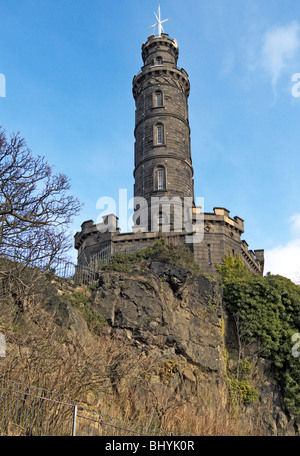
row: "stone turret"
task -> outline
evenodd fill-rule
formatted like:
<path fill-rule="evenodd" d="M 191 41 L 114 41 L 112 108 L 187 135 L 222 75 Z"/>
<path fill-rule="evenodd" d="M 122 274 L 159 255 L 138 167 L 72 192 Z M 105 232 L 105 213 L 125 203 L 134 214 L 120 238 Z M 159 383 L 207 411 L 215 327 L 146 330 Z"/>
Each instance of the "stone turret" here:
<path fill-rule="evenodd" d="M 166 34 L 157 37 L 153 35 L 149 37 L 147 42 L 142 45 L 142 56 L 144 64 L 140 73 L 133 80 L 133 94 L 136 106 L 135 127 L 134 133 L 135 141 L 134 196 L 145 198 L 150 209 L 152 197 L 180 198 L 189 197 L 194 203 L 194 189 L 190 139 L 190 130 L 188 114 L 188 98 L 190 90 L 190 84 L 186 71 L 177 67 L 179 51 L 176 40 L 172 39 Z M 148 223 L 148 231 L 154 225 L 149 212 Z M 153 210 L 154 215 L 161 218 L 162 214 Z"/>

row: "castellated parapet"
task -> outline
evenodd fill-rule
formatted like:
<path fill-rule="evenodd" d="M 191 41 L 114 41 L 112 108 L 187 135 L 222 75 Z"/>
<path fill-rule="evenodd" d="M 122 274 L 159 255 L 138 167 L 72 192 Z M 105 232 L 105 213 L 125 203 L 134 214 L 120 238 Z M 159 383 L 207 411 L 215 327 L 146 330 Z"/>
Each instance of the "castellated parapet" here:
<path fill-rule="evenodd" d="M 131 252 L 154 243 L 160 235 L 168 242 L 188 245 L 193 253 L 196 262 L 202 270 L 210 274 L 217 274 L 216 265 L 222 263 L 225 255 L 241 256 L 249 271 L 262 275 L 264 267 L 264 250 L 249 251 L 247 242 L 241 239 L 244 229 L 244 220 L 237 216 L 231 218 L 229 210 L 221 207 L 215 207 L 212 213 L 203 213 L 201 229 L 201 242 L 187 242 L 187 233 L 183 230 L 177 230 L 178 224 L 185 228 L 185 215 L 182 209 L 187 198 L 190 202 L 190 217 L 194 227 L 201 208 L 195 205 L 194 188 L 194 173 L 192 161 L 188 103 L 190 84 L 187 72 L 177 66 L 179 50 L 176 40 L 169 38 L 168 34 L 163 33 L 159 36 L 151 35 L 142 46 L 143 68 L 133 79 L 132 88 L 135 103 L 134 156 L 134 196 L 138 203 L 135 208 L 133 232 L 121 233 L 118 227 L 118 218 L 113 214 L 105 216 L 102 223 L 97 225 L 91 220 L 84 222 L 81 227 L 81 231 L 75 234 L 75 247 L 78 251 L 78 265 L 89 265 L 97 255 L 104 251 L 108 251 L 112 254 L 124 251 Z M 164 198 L 172 202 L 169 212 L 165 213 L 159 201 Z M 140 214 L 146 207 L 148 215 L 141 220 Z M 170 228 L 169 232 L 164 232 L 163 226 L 167 224 Z M 153 233 L 153 226 L 158 228 Z"/>
<path fill-rule="evenodd" d="M 75 238 L 75 247 L 78 251 L 78 265 L 83 266 L 88 266 L 99 253 L 109 248 L 110 255 L 119 252 L 126 252 L 130 253 L 147 246 L 153 245 L 160 235 L 168 243 L 181 244 L 185 244 L 189 247 L 194 254 L 195 261 L 201 268 L 205 272 L 209 274 L 216 274 L 216 265 L 221 264 L 224 257 L 230 253 L 235 256 L 241 256 L 245 264 L 250 272 L 262 275 L 264 266 L 264 250 L 259 250 L 253 251 L 248 249 L 248 243 L 240 238 L 244 231 L 244 221 L 239 217 L 230 218 L 228 209 L 220 208 L 214 208 L 214 213 L 204 213 L 203 224 L 204 229 L 203 240 L 198 243 L 186 244 L 186 238 L 190 234 L 183 231 L 180 233 L 172 232 L 166 233 L 142 232 L 138 232 L 121 233 L 118 224 L 118 218 L 113 214 L 103 217 L 103 223 L 97 226 L 92 220 L 82 223 L 81 232 L 76 233 Z M 107 228 L 107 232 L 103 232 L 103 227 Z"/>

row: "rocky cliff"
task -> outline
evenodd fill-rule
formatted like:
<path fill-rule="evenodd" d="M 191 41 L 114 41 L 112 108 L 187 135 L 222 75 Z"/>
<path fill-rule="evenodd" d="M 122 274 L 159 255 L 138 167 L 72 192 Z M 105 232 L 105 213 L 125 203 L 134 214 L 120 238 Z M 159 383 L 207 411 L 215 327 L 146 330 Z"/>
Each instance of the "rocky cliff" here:
<path fill-rule="evenodd" d="M 299 435 L 299 421 L 284 408 L 281 390 L 273 375 L 271 362 L 261 355 L 255 344 L 249 345 L 247 361 L 251 367 L 238 385 L 234 381 L 237 358 L 237 342 L 234 325 L 224 307 L 221 288 L 217 280 L 198 274 L 194 274 L 181 267 L 152 260 L 147 271 L 133 270 L 129 275 L 110 271 L 100 275 L 99 287 L 94 294 L 94 303 L 99 313 L 106 319 L 112 332 L 116 331 L 139 349 L 147 353 L 152 350 L 159 351 L 161 358 L 182 366 L 182 370 L 177 372 L 177 382 L 173 379 L 173 390 L 179 387 L 182 379 L 199 386 L 206 397 L 214 397 L 213 401 L 221 400 L 226 408 L 239 399 L 247 399 L 240 393 L 239 388 L 250 388 L 255 394 L 242 405 L 244 420 L 242 427 L 244 431 L 248 425 L 253 433 L 267 435 Z"/>
<path fill-rule="evenodd" d="M 34 306 L 33 300 L 18 313 L 12 296 L 2 307 L 1 317 L 2 329 L 7 338 L 7 356 L 2 362 L 2 373 L 51 389 L 59 389 L 89 406 L 105 412 L 179 432 L 215 435 L 299 435 L 299 421 L 284 408 L 281 388 L 274 378 L 270 361 L 252 344 L 244 360 L 238 360 L 238 346 L 234 326 L 223 304 L 222 291 L 218 281 L 180 266 L 151 259 L 141 265 L 134 265 L 128 270 L 119 273 L 112 268 L 100 272 L 97 282 L 90 288 L 55 279 L 47 283 Z M 236 370 L 238 361 L 240 366 L 240 378 L 236 380 Z"/>
<path fill-rule="evenodd" d="M 100 275 L 99 288 L 94 296 L 95 305 L 100 314 L 105 318 L 113 329 L 125 330 L 127 337 L 142 348 L 156 347 L 166 354 L 183 355 L 191 364 L 199 366 L 204 370 L 221 372 L 224 362 L 222 354 L 223 341 L 222 334 L 222 302 L 219 287 L 203 276 L 195 277 L 185 269 L 168 264 L 154 261 L 150 263 L 149 270 L 143 274 L 137 270 L 129 275 L 119 274 L 108 272 Z"/>

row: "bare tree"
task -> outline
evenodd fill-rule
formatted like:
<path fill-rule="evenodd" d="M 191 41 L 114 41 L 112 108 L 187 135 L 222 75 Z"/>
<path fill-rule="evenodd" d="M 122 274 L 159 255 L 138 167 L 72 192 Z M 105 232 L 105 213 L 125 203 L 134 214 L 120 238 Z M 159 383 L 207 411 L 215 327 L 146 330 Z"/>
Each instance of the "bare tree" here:
<path fill-rule="evenodd" d="M 44 157 L 39 156 L 35 157 L 27 147 L 25 140 L 18 133 L 8 138 L 5 131 L 0 127 L 0 256 L 23 264 L 37 266 L 44 269 L 48 269 L 65 256 L 71 245 L 71 239 L 66 233 L 73 216 L 79 212 L 81 205 L 78 200 L 69 194 L 70 186 L 69 179 L 63 174 L 54 174 L 52 167 L 48 165 Z"/>

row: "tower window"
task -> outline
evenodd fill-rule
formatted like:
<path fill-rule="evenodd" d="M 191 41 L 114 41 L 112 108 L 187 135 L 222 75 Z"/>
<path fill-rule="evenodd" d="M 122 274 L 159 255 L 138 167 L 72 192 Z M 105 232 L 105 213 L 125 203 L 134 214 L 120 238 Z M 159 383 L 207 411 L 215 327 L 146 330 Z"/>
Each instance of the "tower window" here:
<path fill-rule="evenodd" d="M 153 144 L 154 146 L 158 146 L 165 145 L 165 131 L 164 126 L 163 124 L 159 122 L 153 126 Z"/>
<path fill-rule="evenodd" d="M 156 99 L 156 105 L 157 107 L 161 107 L 162 105 L 162 94 L 159 90 L 158 93 L 157 91 L 155 95 Z"/>
<path fill-rule="evenodd" d="M 157 128 L 157 144 L 159 145 L 163 144 L 163 127 L 162 125 L 158 125 Z"/>
<path fill-rule="evenodd" d="M 211 256 L 211 245 L 209 244 L 207 245 L 208 251 L 208 261 L 209 265 L 212 265 Z"/>
<path fill-rule="evenodd" d="M 157 65 L 162 65 L 163 64 L 163 60 L 162 57 L 157 57 L 156 62 Z"/>
<path fill-rule="evenodd" d="M 154 176 L 153 174 L 154 180 L 154 190 L 159 190 L 157 191 L 165 190 L 166 188 L 166 170 L 164 166 L 162 165 L 158 165 L 158 166 L 154 168 Z"/>
<path fill-rule="evenodd" d="M 158 107 L 162 107 L 163 105 L 163 92 L 160 90 L 158 90 L 153 92 L 152 100 L 153 106 L 154 108 Z"/>
<path fill-rule="evenodd" d="M 164 188 L 164 170 L 162 169 L 158 169 L 157 172 L 157 186 L 158 190 L 163 190 Z"/>

